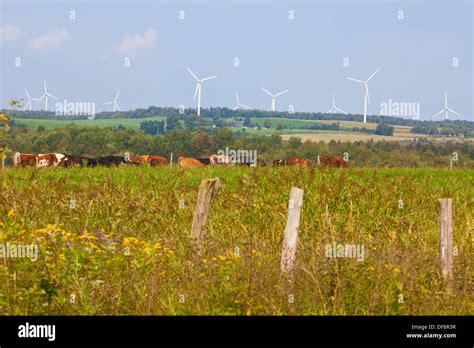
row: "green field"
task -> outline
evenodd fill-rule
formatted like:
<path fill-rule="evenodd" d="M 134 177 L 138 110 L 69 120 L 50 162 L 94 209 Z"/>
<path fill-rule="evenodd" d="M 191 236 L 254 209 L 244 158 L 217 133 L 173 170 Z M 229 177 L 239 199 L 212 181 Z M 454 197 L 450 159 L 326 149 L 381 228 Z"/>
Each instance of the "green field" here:
<path fill-rule="evenodd" d="M 88 126 L 93 127 L 95 126 L 104 128 L 105 127 L 116 127 L 120 125 L 130 128 L 139 129 L 140 127 L 140 123 L 149 120 L 154 120 L 156 121 L 165 119 L 165 117 L 157 116 L 156 117 L 142 118 L 129 118 L 107 119 L 81 120 L 59 120 L 37 119 L 26 119 L 16 118 L 14 119 L 17 124 L 23 124 L 30 128 L 35 128 L 39 126 L 43 126 L 47 129 L 59 128 L 74 124 L 78 126 Z"/>
<path fill-rule="evenodd" d="M 65 168 L 8 168 L 0 172 L 0 243 L 40 246 L 36 262 L 29 259 L 0 258 L 0 312 L 6 315 L 183 315 L 187 314 L 246 315 L 433 315 L 470 314 L 474 313 L 472 260 L 473 252 L 474 171 L 465 170 L 417 169 L 338 169 L 211 167 L 184 170 L 176 167 Z M 295 269 L 293 277 L 281 277 L 280 260 L 290 189 L 294 186 L 304 189 L 304 196 Z M 454 204 L 454 245 L 458 253 L 454 260 L 454 276 L 449 284 L 438 272 L 438 199 L 442 197 L 452 197 Z M 223 183 L 212 208 L 202 250 L 196 248 L 190 232 L 199 184 L 202 179 L 220 177 Z M 326 256 L 326 246 L 334 243 L 364 246 L 363 258 L 331 258 Z"/>

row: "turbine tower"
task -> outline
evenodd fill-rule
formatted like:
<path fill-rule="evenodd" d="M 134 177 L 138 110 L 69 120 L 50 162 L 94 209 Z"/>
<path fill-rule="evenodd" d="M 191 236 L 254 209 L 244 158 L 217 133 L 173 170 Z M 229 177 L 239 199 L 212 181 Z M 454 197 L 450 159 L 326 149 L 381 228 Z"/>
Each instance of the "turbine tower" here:
<path fill-rule="evenodd" d="M 331 109 L 329 109 L 327 113 L 331 113 L 335 114 L 336 112 L 337 111 L 338 111 L 344 114 L 348 114 L 346 112 L 341 109 L 337 107 L 336 108 L 335 101 L 335 96 L 333 92 L 332 99 L 332 105 Z"/>
<path fill-rule="evenodd" d="M 367 104 L 370 104 L 370 100 L 368 87 L 368 83 L 378 72 L 381 68 L 380 67 L 366 80 L 360 80 L 348 77 L 346 78 L 349 80 L 364 84 L 365 89 L 364 96 L 364 117 L 363 122 L 366 123 L 367 117 Z"/>
<path fill-rule="evenodd" d="M 187 69 L 189 72 L 197 82 L 197 83 L 193 99 L 194 102 L 196 99 L 196 95 L 198 98 L 197 113 L 198 117 L 200 114 L 201 102 L 201 98 L 202 82 L 219 77 L 217 75 L 200 79 L 191 71 L 189 67 L 187 67 Z"/>
<path fill-rule="evenodd" d="M 431 117 L 434 118 L 438 116 L 444 112 L 445 112 L 445 120 L 449 119 L 448 118 L 448 112 L 450 112 L 455 114 L 459 116 L 461 116 L 461 115 L 452 109 L 448 107 L 448 103 L 447 92 L 445 92 L 445 105 L 444 109 L 443 109 L 439 112 L 433 116 Z"/>
<path fill-rule="evenodd" d="M 115 97 L 113 101 L 103 103 L 104 105 L 108 105 L 113 104 L 113 112 L 116 112 L 118 110 L 120 113 L 121 109 L 119 107 L 117 102 L 120 91 L 121 90 L 118 90 Z"/>
<path fill-rule="evenodd" d="M 32 109 L 32 101 L 36 101 L 36 102 L 40 101 L 40 98 L 31 98 L 26 88 L 25 89 L 25 90 L 28 100 L 23 109 L 24 110 L 26 110 L 29 105 L 29 111 L 33 110 Z"/>
<path fill-rule="evenodd" d="M 235 92 L 236 99 L 237 103 L 234 109 L 235 110 L 243 109 L 243 110 L 247 109 L 251 109 L 252 108 L 248 106 L 240 103 L 239 97 L 237 92 Z"/>
<path fill-rule="evenodd" d="M 261 87 L 262 90 L 270 96 L 272 97 L 272 100 L 271 111 L 274 112 L 276 111 L 276 97 L 285 93 L 289 91 L 287 90 L 285 90 L 278 93 L 274 95 L 272 94 L 267 90 L 263 87 Z"/>
<path fill-rule="evenodd" d="M 38 102 L 42 100 L 43 99 L 45 99 L 45 111 L 48 111 L 48 97 L 52 97 L 54 99 L 58 99 L 58 98 L 48 92 L 47 89 L 46 81 L 44 79 L 44 94 L 39 98 Z"/>

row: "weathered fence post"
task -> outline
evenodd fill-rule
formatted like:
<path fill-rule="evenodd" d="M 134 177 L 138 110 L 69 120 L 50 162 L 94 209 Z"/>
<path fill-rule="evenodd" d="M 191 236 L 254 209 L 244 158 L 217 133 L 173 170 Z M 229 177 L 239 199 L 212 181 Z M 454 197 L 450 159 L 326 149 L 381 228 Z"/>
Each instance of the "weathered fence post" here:
<path fill-rule="evenodd" d="M 318 154 L 317 159 L 317 163 L 319 167 L 321 163 L 320 162 L 320 157 Z"/>
<path fill-rule="evenodd" d="M 453 168 L 453 160 L 451 156 L 450 158 L 450 170 L 454 169 Z"/>
<path fill-rule="evenodd" d="M 205 229 L 207 222 L 209 213 L 213 202 L 219 190 L 221 182 L 219 178 L 213 179 L 204 179 L 201 183 L 199 189 L 198 197 L 195 210 L 192 226 L 191 235 L 196 238 L 198 245 L 202 244 L 204 237 Z"/>
<path fill-rule="evenodd" d="M 170 156 L 170 164 L 172 167 L 173 163 L 173 153 L 171 153 Z"/>
<path fill-rule="evenodd" d="M 295 261 L 298 238 L 298 231 L 303 199 L 303 190 L 295 187 L 293 187 L 290 193 L 290 197 L 288 209 L 288 214 L 286 227 L 284 233 L 281 262 L 281 272 L 284 273 L 291 272 L 293 268 Z"/>
<path fill-rule="evenodd" d="M 439 214 L 439 223 L 440 245 L 440 253 L 439 257 L 440 268 L 442 275 L 446 278 L 452 278 L 453 254 L 453 247 L 452 243 L 453 235 L 452 210 L 452 198 L 443 198 L 439 200 L 439 205 L 440 209 Z"/>

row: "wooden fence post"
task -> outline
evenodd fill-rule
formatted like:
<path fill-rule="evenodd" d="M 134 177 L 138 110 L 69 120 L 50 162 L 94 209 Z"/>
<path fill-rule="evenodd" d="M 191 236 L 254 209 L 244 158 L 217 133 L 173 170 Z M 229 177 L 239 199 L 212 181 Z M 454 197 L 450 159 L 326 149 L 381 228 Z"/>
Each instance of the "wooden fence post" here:
<path fill-rule="evenodd" d="M 319 167 L 321 163 L 320 162 L 320 157 L 318 154 L 317 159 L 317 163 Z"/>
<path fill-rule="evenodd" d="M 172 167 L 173 163 L 173 153 L 171 153 L 170 156 L 170 164 Z"/>
<path fill-rule="evenodd" d="M 439 214 L 439 224 L 440 246 L 439 262 L 442 275 L 446 278 L 452 278 L 453 254 L 453 247 L 452 243 L 453 235 L 452 208 L 452 198 L 443 198 L 439 200 L 439 205 L 440 209 Z"/>
<path fill-rule="evenodd" d="M 454 169 L 453 168 L 453 160 L 451 156 L 450 158 L 450 170 Z"/>
<path fill-rule="evenodd" d="M 303 190 L 295 187 L 292 187 L 290 194 L 287 222 L 284 234 L 281 262 L 281 273 L 291 272 L 293 268 L 295 261 L 298 238 L 298 231 L 303 199 Z"/>
<path fill-rule="evenodd" d="M 198 245 L 201 245 L 204 239 L 205 228 L 207 223 L 209 213 L 213 202 L 219 190 L 221 183 L 219 177 L 214 179 L 204 179 L 201 183 L 199 189 L 198 197 L 195 210 L 191 231 L 191 235 L 197 239 Z"/>

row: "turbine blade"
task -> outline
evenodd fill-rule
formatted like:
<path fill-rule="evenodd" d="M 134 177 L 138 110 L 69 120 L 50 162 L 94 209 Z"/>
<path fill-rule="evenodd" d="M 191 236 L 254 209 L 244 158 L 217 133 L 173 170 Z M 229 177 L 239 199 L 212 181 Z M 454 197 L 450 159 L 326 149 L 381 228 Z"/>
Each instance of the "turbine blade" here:
<path fill-rule="evenodd" d="M 356 79 L 350 77 L 346 77 L 347 79 L 353 81 L 361 83 L 364 83 L 364 81 Z"/>
<path fill-rule="evenodd" d="M 448 103 L 447 105 L 448 102 L 447 99 L 447 92 L 445 92 L 445 105 L 447 108 Z"/>
<path fill-rule="evenodd" d="M 447 110 L 459 116 L 461 116 L 461 115 L 452 109 L 448 107 Z"/>
<path fill-rule="evenodd" d="M 187 67 L 187 69 L 194 78 L 199 81 L 199 78 L 191 71 L 189 67 Z"/>
<path fill-rule="evenodd" d="M 114 105 L 120 113 L 121 110 L 116 102 L 114 100 Z"/>
<path fill-rule="evenodd" d="M 380 66 L 375 72 L 371 75 L 370 76 L 367 80 L 368 81 L 374 77 L 378 72 L 381 68 Z"/>
<path fill-rule="evenodd" d="M 109 101 L 111 102 L 106 102 L 102 104 L 104 105 L 108 105 L 113 104 L 113 101 Z"/>
<path fill-rule="evenodd" d="M 25 89 L 26 94 L 28 98 L 28 99 L 32 99 L 31 98 L 26 88 Z"/>
<path fill-rule="evenodd" d="M 237 92 L 235 92 L 236 100 L 237 100 L 237 104 L 240 104 L 239 97 Z"/>
<path fill-rule="evenodd" d="M 287 90 L 283 90 L 285 91 L 282 91 L 276 94 L 275 97 L 276 97 L 285 93 L 289 91 Z"/>
<path fill-rule="evenodd" d="M 201 80 L 202 81 L 204 81 L 216 78 L 219 76 L 217 75 L 209 77 L 208 77 Z"/>
<path fill-rule="evenodd" d="M 59 99 L 53 95 L 49 93 L 46 93 L 46 95 L 55 99 Z"/>
<path fill-rule="evenodd" d="M 434 118 L 445 112 L 445 109 L 442 110 L 431 117 Z"/>
<path fill-rule="evenodd" d="M 343 110 L 337 107 L 334 107 L 334 109 L 339 111 L 345 114 L 346 114 L 348 113 Z"/>
<path fill-rule="evenodd" d="M 117 100 L 120 93 L 120 90 L 118 90 L 114 99 L 115 100 Z"/>
<path fill-rule="evenodd" d="M 273 95 L 267 90 L 263 87 L 261 87 L 262 90 L 270 96 L 273 97 Z"/>
<path fill-rule="evenodd" d="M 31 100 L 29 100 L 25 105 L 23 109 L 23 110 L 27 110 L 25 109 L 31 104 Z"/>
<path fill-rule="evenodd" d="M 45 95 L 47 91 L 46 82 L 44 79 L 44 87 Z"/>
<path fill-rule="evenodd" d="M 251 107 L 243 104 L 240 104 L 240 106 L 247 109 L 251 109 Z"/>
<path fill-rule="evenodd" d="M 194 102 L 196 98 L 196 97 L 198 93 L 199 87 L 199 83 L 197 83 L 193 99 Z"/>

